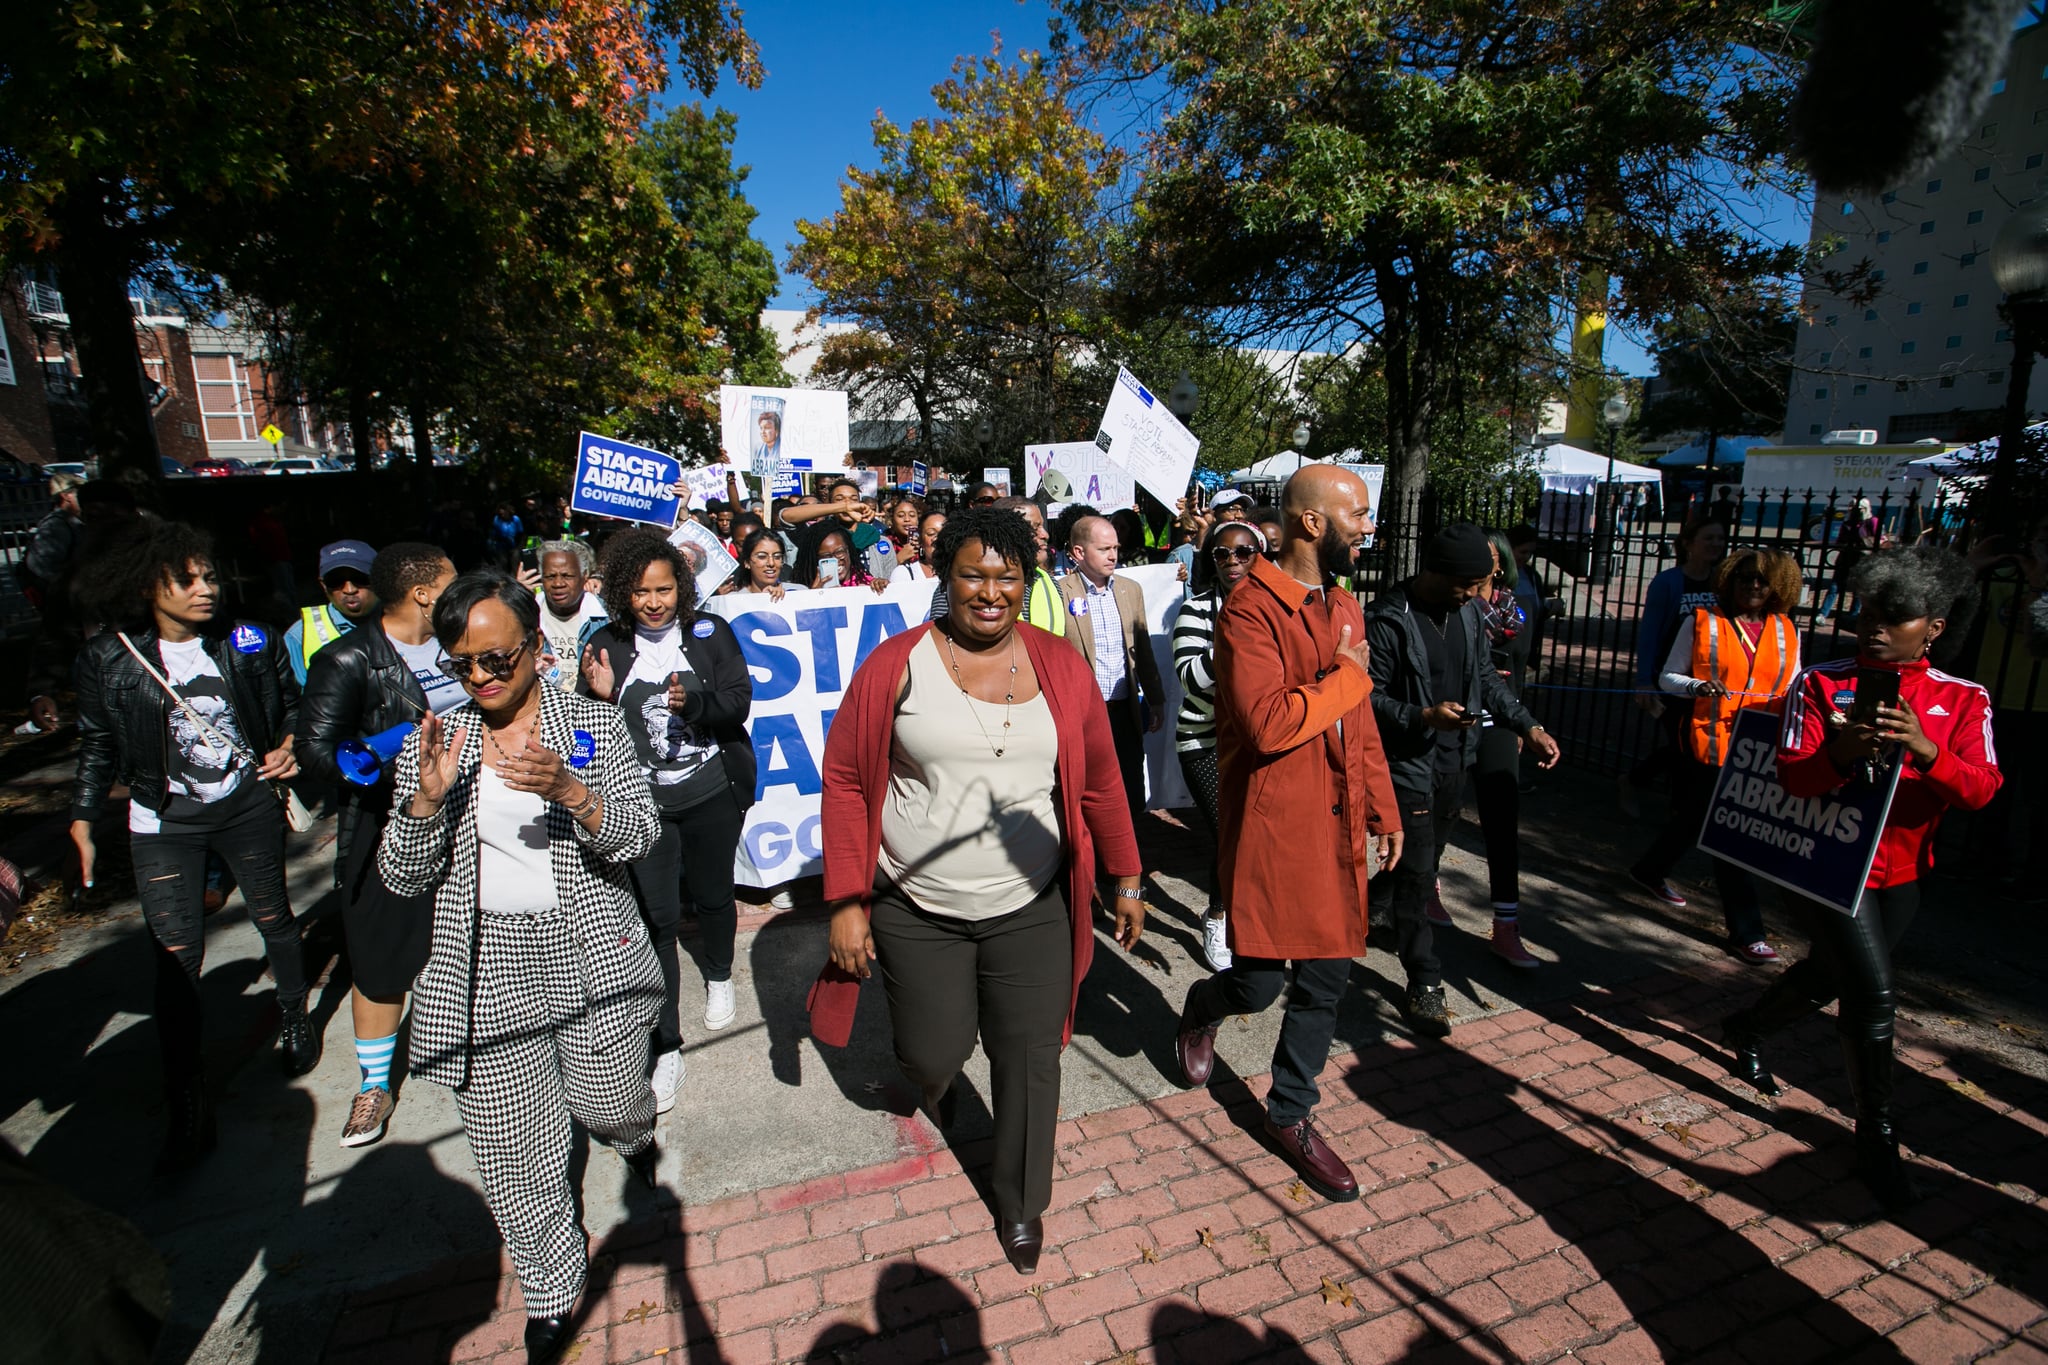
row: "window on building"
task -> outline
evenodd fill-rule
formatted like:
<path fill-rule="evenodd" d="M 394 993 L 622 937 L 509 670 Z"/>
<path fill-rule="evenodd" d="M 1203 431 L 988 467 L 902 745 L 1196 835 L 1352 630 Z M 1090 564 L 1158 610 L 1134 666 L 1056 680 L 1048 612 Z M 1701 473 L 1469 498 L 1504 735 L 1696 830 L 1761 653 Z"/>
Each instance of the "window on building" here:
<path fill-rule="evenodd" d="M 1987 140 L 1995 138 L 1998 125 L 1994 122 L 1983 124 L 1980 130 L 1980 139 Z"/>
<path fill-rule="evenodd" d="M 1887 205 L 1895 203 L 1897 198 L 1896 192 L 1884 192 L 1881 196 L 1881 203 Z"/>
<path fill-rule="evenodd" d="M 1873 352 L 1873 348 L 1869 346 L 1860 347 L 1858 354 L 1859 359 L 1868 359 L 1872 358 Z"/>
<path fill-rule="evenodd" d="M 2011 332 L 2009 328 L 2001 328 L 1996 330 L 1994 337 L 1994 342 L 1999 343 L 2008 343 L 2011 339 Z"/>
<path fill-rule="evenodd" d="M 2006 82 L 2002 77 L 1993 83 L 1991 94 L 1995 95 L 2002 94 L 2006 87 Z"/>
<path fill-rule="evenodd" d="M 1900 354 L 1913 354 L 1916 348 L 1916 342 L 1909 340 L 1901 343 Z"/>
<path fill-rule="evenodd" d="M 1989 180 L 1991 175 L 1991 167 L 1978 167 L 1973 174 L 1973 180 L 1976 182 L 1984 182 Z"/>
<path fill-rule="evenodd" d="M 193 361 L 197 391 L 206 437 L 209 441 L 258 439 L 259 425 L 256 421 L 250 377 L 241 355 L 230 352 L 223 354 L 194 354 Z"/>
<path fill-rule="evenodd" d="M 1839 322 L 1839 315 L 1831 314 L 1825 316 L 1824 325 L 1830 327 L 1835 327 Z"/>
<path fill-rule="evenodd" d="M 1872 322 L 1878 319 L 1878 311 L 1874 309 L 1866 309 L 1863 318 L 1864 322 Z"/>
<path fill-rule="evenodd" d="M 1889 242 L 1892 234 L 1888 230 L 1877 233 L 1875 239 L 1876 243 L 1881 245 Z"/>
<path fill-rule="evenodd" d="M 1966 225 L 1975 225 L 1981 223 L 1984 218 L 1984 211 L 1980 209 L 1970 211 L 1966 217 Z"/>
<path fill-rule="evenodd" d="M 1817 400 L 1823 400 L 1827 398 L 1828 394 L 1828 390 L 1826 386 L 1817 386 L 1813 393 L 1813 397 Z"/>
<path fill-rule="evenodd" d="M 2024 164 L 2024 168 L 2030 170 L 2040 168 L 2043 162 L 2043 154 L 2034 152 L 2027 157 Z"/>
<path fill-rule="evenodd" d="M 1946 349 L 1960 349 L 1963 344 L 1963 337 L 1958 334 L 1951 334 L 1946 338 L 1945 345 Z"/>
<path fill-rule="evenodd" d="M 1840 212 L 1841 216 L 1849 216 L 1853 215 L 1855 208 L 1853 201 L 1842 201 L 1840 208 Z"/>
<path fill-rule="evenodd" d="M 1877 269 L 1872 272 L 1871 278 L 1873 283 L 1882 283 L 1886 278 L 1887 272 L 1883 269 Z"/>
<path fill-rule="evenodd" d="M 1916 276 L 1920 276 L 1928 274 L 1930 267 L 1930 262 L 1926 261 L 1915 262 L 1912 268 L 1912 274 Z"/>
<path fill-rule="evenodd" d="M 1867 394 L 1868 387 L 1867 383 L 1858 383 L 1852 386 L 1852 396 L 1863 396 Z"/>
<path fill-rule="evenodd" d="M 1959 265 L 1963 267 L 1974 266 L 1978 257 L 1978 253 L 1974 251 L 1963 253 L 1959 258 Z"/>
<path fill-rule="evenodd" d="M 1931 235 L 1934 231 L 1936 223 L 1932 220 L 1926 220 L 1921 223 L 1919 229 L 1920 235 Z"/>
<path fill-rule="evenodd" d="M 2005 383 L 2005 372 L 2002 370 L 1994 370 L 1987 373 L 1987 382 L 1994 385 Z"/>
<path fill-rule="evenodd" d="M 1895 392 L 1904 393 L 1908 391 L 1909 387 L 1909 382 L 1903 379 L 1895 382 L 1894 387 Z"/>
<path fill-rule="evenodd" d="M 1918 302 L 1912 302 L 1907 305 L 1906 313 L 1910 316 L 1916 316 L 1920 314 L 1922 310 L 1922 304 Z"/>
<path fill-rule="evenodd" d="M 1955 386 L 1954 376 L 1942 376 L 1938 381 L 1938 388 L 1945 389 L 1951 389 Z"/>
<path fill-rule="evenodd" d="M 1824 351 L 1819 354 L 1819 363 L 1824 366 L 1830 364 L 1832 360 L 1832 351 Z"/>
<path fill-rule="evenodd" d="M 2038 125 L 2048 121 L 2048 108 L 2034 110 L 2032 117 L 2033 122 Z"/>
<path fill-rule="evenodd" d="M 1925 192 L 1931 194 L 1940 192 L 1943 181 L 1939 178 L 1927 180 Z"/>
<path fill-rule="evenodd" d="M 0 384 L 16 386 L 18 382 L 4 326 L 0 326 Z"/>
<path fill-rule="evenodd" d="M 1809 434 L 1818 436 L 1822 431 L 1822 426 L 1818 423 L 1814 423 L 1809 425 Z"/>
<path fill-rule="evenodd" d="M 1952 307 L 1959 308 L 1968 307 L 1970 296 L 1966 293 L 1954 295 L 1952 302 Z"/>

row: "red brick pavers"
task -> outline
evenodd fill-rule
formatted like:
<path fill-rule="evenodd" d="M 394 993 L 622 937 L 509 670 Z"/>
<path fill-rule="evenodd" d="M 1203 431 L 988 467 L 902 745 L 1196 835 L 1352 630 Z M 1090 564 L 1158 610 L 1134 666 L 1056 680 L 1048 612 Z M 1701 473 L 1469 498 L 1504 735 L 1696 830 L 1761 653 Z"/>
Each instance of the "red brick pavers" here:
<path fill-rule="evenodd" d="M 2048 1171 L 2048 1088 L 1908 1027 L 1901 1035 L 1900 1124 L 1930 1197 L 1907 1215 L 1884 1219 L 1848 1172 L 1848 1125 L 1829 1018 L 1795 1029 L 1772 1054 L 1791 1089 L 1774 1104 L 1728 1078 L 1695 1036 L 1762 981 L 1738 968 L 1708 967 L 1461 1022 L 1447 1045 L 1375 1039 L 1332 1058 L 1318 1115 L 1361 1176 L 1362 1200 L 1333 1206 L 1308 1193 L 1254 1133 L 1264 1081 L 1230 1083 L 1062 1123 L 1046 1256 L 1028 1280 L 1002 1262 L 974 1176 L 943 1146 L 882 1166 L 693 1208 L 615 1235 L 601 1245 L 570 1357 L 579 1365 L 656 1359 L 701 1362 L 989 1360 L 1014 1362 L 1443 1361 L 1862 1360 L 2048 1362 L 2048 1216 L 2034 1190 Z M 357 1296 L 336 1323 L 326 1361 L 522 1360 L 519 1292 L 503 1267 L 483 1257 Z M 481 1324 L 466 1309 L 494 1279 L 497 1314 Z"/>

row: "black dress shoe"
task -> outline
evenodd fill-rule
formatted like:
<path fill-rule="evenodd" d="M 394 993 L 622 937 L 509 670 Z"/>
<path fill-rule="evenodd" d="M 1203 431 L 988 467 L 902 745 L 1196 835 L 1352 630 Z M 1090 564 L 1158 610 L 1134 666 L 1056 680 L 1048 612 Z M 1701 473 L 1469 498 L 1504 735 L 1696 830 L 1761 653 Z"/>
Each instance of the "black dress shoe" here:
<path fill-rule="evenodd" d="M 1730 1074 L 1748 1084 L 1764 1096 L 1778 1096 L 1782 1090 L 1761 1056 L 1763 1035 L 1752 1030 L 1749 1012 L 1743 1011 L 1724 1019 L 1721 1027 L 1723 1041 L 1732 1054 L 1729 1064 Z"/>
<path fill-rule="evenodd" d="M 640 1152 L 624 1158 L 627 1164 L 650 1189 L 659 1189 L 658 1166 L 661 1153 L 657 1142 L 650 1142 L 647 1147 Z"/>
<path fill-rule="evenodd" d="M 1036 1272 L 1043 1242 L 1042 1219 L 1034 1218 L 1021 1222 L 999 1221 L 997 1225 L 998 1238 L 1010 1263 L 1020 1274 L 1029 1275 Z"/>
<path fill-rule="evenodd" d="M 570 1314 L 528 1318 L 524 1336 L 529 1365 L 547 1365 L 556 1360 L 570 1337 Z"/>
<path fill-rule="evenodd" d="M 317 1066 L 321 1057 L 321 1037 L 308 1016 L 305 1005 L 302 1001 L 294 1005 L 283 1008 L 280 1035 L 280 1049 L 284 1070 L 289 1077 L 298 1077 L 307 1074 Z"/>

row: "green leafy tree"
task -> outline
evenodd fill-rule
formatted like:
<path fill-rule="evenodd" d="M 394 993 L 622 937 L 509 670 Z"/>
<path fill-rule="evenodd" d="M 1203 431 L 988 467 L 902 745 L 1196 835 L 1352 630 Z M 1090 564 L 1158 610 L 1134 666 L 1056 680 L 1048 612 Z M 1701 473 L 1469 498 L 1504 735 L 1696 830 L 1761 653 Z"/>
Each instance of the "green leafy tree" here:
<path fill-rule="evenodd" d="M 1784 417 L 1792 373 L 1791 358 L 1798 331 L 1798 314 L 1780 299 L 1761 299 L 1690 308 L 1657 328 L 1657 372 L 1664 385 L 1658 398 L 1646 405 L 1638 425 L 1660 436 L 1688 432 L 1700 434 L 1710 454 L 1718 437 L 1777 429 Z"/>

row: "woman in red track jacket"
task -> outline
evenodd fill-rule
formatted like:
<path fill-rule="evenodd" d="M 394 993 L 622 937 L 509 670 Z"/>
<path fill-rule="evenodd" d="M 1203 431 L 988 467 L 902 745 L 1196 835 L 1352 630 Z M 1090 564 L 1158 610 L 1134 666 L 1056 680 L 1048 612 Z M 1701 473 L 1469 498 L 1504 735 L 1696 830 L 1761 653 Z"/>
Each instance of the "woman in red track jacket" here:
<path fill-rule="evenodd" d="M 1891 955 L 1919 905 L 1919 877 L 1932 866 L 1932 840 L 1943 812 L 1953 805 L 1976 811 L 1988 803 L 2001 782 L 1993 748 L 1989 696 L 1983 687 L 1929 667 L 1928 651 L 1952 622 L 1964 626 L 1975 587 L 1968 566 L 1952 552 L 1930 548 L 1883 552 L 1866 559 L 1854 576 L 1861 603 L 1857 657 L 1818 665 L 1799 674 L 1788 700 L 1778 763 L 1778 783 L 1791 796 L 1822 796 L 1858 779 L 1867 760 L 1898 761 L 1904 765 L 1857 912 L 1851 917 L 1809 901 L 1794 899 L 1813 943 L 1808 957 L 1784 973 L 1753 1006 L 1723 1021 L 1724 1039 L 1734 1052 L 1733 1073 L 1769 1095 L 1779 1091 L 1759 1052 L 1764 1037 L 1839 999 L 1838 1026 L 1855 1101 L 1858 1174 L 1887 1207 L 1896 1208 L 1917 1198 L 1892 1129 L 1894 994 Z M 1879 708 L 1875 724 L 1850 723 L 1859 667 L 1892 669 L 1900 674 L 1900 706 Z"/>

